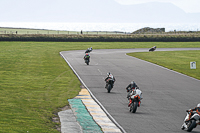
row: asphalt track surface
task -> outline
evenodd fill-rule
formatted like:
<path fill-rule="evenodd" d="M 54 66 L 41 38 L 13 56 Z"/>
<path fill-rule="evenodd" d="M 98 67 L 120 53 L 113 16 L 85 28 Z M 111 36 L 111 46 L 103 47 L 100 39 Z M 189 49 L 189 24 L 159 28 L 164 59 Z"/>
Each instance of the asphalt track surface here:
<path fill-rule="evenodd" d="M 90 53 L 91 59 L 89 66 L 85 64 L 83 58 L 85 51 L 81 50 L 73 51 L 65 51 L 61 52 L 83 81 L 92 93 L 120 126 L 128 133 L 176 133 L 187 132 L 180 129 L 186 114 L 187 109 L 195 107 L 200 101 L 199 99 L 200 95 L 200 81 L 182 74 L 151 63 L 132 57 L 126 55 L 126 53 L 133 52 L 148 52 L 148 49 L 104 49 L 100 50 L 94 50 Z M 143 99 L 140 107 L 138 108 L 136 113 L 129 112 L 127 96 L 127 93 L 125 89 L 133 79 L 143 92 Z M 107 93 L 104 80 L 107 72 L 111 72 L 115 76 L 116 80 L 114 87 L 111 91 L 111 93 Z M 155 51 L 166 51 L 189 50 L 200 50 L 200 48 L 159 48 Z M 200 132 L 199 126 L 192 131 L 195 133 Z"/>

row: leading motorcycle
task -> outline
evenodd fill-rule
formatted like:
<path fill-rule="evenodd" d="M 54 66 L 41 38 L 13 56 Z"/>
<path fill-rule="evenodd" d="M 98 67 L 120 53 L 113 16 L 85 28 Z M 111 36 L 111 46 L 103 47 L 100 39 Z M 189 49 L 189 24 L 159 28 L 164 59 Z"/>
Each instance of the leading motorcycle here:
<path fill-rule="evenodd" d="M 192 116 L 191 116 L 190 120 L 188 120 L 189 118 L 190 111 L 188 110 L 186 110 L 187 113 L 185 118 L 184 121 L 184 122 L 181 128 L 183 130 L 187 130 L 185 131 L 191 132 L 195 127 L 196 129 L 197 123 L 199 123 L 200 122 L 200 118 L 199 114 L 195 111 L 192 112 Z"/>
<path fill-rule="evenodd" d="M 156 50 L 156 46 L 155 46 L 151 48 L 150 47 L 149 51 L 155 51 Z"/>
<path fill-rule="evenodd" d="M 130 94 L 130 95 L 129 99 L 130 97 L 132 101 L 130 105 L 130 112 L 135 113 L 137 109 L 138 106 L 139 108 L 142 98 L 142 91 L 140 89 L 136 88 L 135 89 L 130 91 L 132 91 Z"/>
<path fill-rule="evenodd" d="M 93 47 L 89 48 L 85 51 L 85 53 L 89 53 L 92 52 L 93 49 L 91 48 Z"/>

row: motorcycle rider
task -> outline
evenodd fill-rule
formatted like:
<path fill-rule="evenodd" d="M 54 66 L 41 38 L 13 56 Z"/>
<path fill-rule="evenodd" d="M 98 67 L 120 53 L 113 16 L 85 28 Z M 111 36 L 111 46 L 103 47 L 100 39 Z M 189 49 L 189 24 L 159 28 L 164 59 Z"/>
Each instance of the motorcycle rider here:
<path fill-rule="evenodd" d="M 155 51 L 156 50 L 156 46 L 154 46 L 150 48 L 149 51 Z"/>
<path fill-rule="evenodd" d="M 105 88 L 107 88 L 108 84 L 108 81 L 107 83 L 108 79 L 110 79 L 114 81 L 113 84 L 114 87 L 115 77 L 109 72 L 108 74 L 107 72 L 107 77 L 105 78 L 106 84 Z"/>
<path fill-rule="evenodd" d="M 197 105 L 194 109 L 185 110 L 187 111 L 185 112 L 190 112 L 187 120 L 185 121 L 181 128 L 182 130 L 185 129 L 186 124 L 185 123 L 185 122 L 189 121 L 193 114 L 194 114 L 193 111 L 196 111 L 200 116 L 200 103 L 198 104 Z M 200 121 L 199 123 L 196 124 L 199 125 L 200 125 Z"/>
<path fill-rule="evenodd" d="M 90 56 L 87 52 L 84 57 L 84 60 L 87 60 L 87 58 L 90 62 Z"/>
<path fill-rule="evenodd" d="M 88 47 L 85 53 L 88 53 L 92 51 L 93 50 L 91 46 L 89 49 Z"/>
<path fill-rule="evenodd" d="M 90 53 L 92 51 L 92 47 L 90 47 L 89 49 Z"/>
<path fill-rule="evenodd" d="M 132 82 L 126 87 L 126 89 L 128 93 L 127 97 L 129 100 L 128 108 L 129 106 L 130 108 L 131 102 L 132 104 L 132 99 L 130 98 L 130 94 L 132 91 L 133 90 L 137 87 L 139 88 L 135 82 L 134 81 L 130 81 Z M 138 105 L 139 107 L 141 102 L 141 100 Z"/>
<path fill-rule="evenodd" d="M 128 92 L 132 89 L 136 89 L 134 88 L 138 87 L 134 81 L 130 81 L 132 82 L 126 87 L 127 92 Z"/>

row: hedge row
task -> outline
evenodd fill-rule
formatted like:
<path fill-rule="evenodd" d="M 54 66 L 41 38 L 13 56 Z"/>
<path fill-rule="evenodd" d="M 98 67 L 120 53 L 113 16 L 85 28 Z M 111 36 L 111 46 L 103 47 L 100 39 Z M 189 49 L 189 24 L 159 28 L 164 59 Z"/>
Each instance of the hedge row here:
<path fill-rule="evenodd" d="M 145 35 L 137 34 L 131 35 L 133 34 L 125 35 L 55 35 L 39 34 L 41 35 L 35 34 L 30 35 L 25 34 L 23 35 L 5 34 L 1 34 L 0 37 L 0 41 L 33 41 L 58 42 L 195 42 L 200 41 L 200 34 L 177 34 L 179 35 L 174 34 L 170 34 L 162 35 L 157 34 Z"/>

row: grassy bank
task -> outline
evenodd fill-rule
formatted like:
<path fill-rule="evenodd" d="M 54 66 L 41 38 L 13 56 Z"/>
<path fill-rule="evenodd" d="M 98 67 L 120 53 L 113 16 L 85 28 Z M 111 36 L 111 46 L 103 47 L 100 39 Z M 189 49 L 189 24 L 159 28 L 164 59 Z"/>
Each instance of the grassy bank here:
<path fill-rule="evenodd" d="M 144 60 L 151 62 L 158 65 L 163 66 L 170 69 L 190 76 L 200 80 L 200 51 L 161 51 L 157 51 L 153 52 L 148 52 L 132 53 L 128 53 L 128 55 L 136 57 L 141 59 Z M 190 69 L 190 62 L 191 62 L 195 60 L 197 69 Z"/>
<path fill-rule="evenodd" d="M 68 66 L 66 62 L 60 57 L 59 52 L 64 51 L 82 49 L 86 49 L 92 46 L 94 50 L 97 49 L 126 48 L 149 48 L 155 45 L 159 48 L 163 47 L 200 47 L 200 43 L 198 42 L 153 42 L 142 42 L 138 43 L 130 42 L 67 42 L 0 42 L 0 95 L 1 103 L 0 114 L 1 118 L 0 125 L 0 132 L 9 132 L 16 133 L 29 131 L 31 133 L 57 133 L 56 124 L 51 119 L 57 115 L 57 111 L 68 104 L 67 100 L 76 96 L 80 90 L 80 82 Z M 158 52 L 152 52 L 153 55 Z M 187 56 L 190 57 L 189 53 Z"/>
<path fill-rule="evenodd" d="M 48 44 L 40 43 L 28 43 L 20 42 L 16 43 L 12 42 L 0 42 L 1 49 L 0 60 L 0 92 L 1 105 L 0 112 L 1 116 L 0 127 L 1 125 L 0 132 L 13 132 L 11 133 L 27 132 L 27 131 L 36 133 L 43 132 L 48 133 L 58 132 L 55 128 L 55 123 L 52 122 L 52 117 L 54 117 L 59 108 L 67 104 L 67 98 L 73 98 L 80 90 L 80 84 L 78 80 L 62 58 L 59 55 L 59 50 L 61 50 L 63 45 Z"/>

